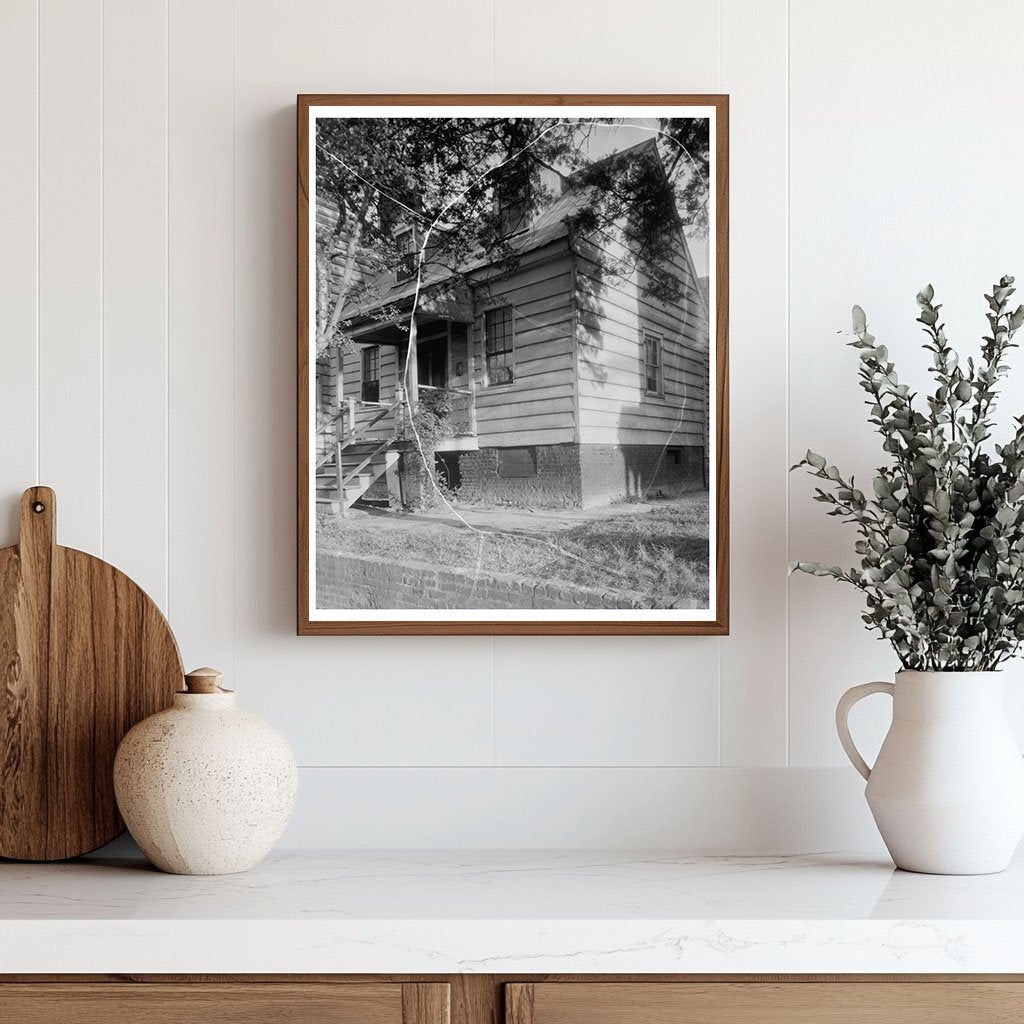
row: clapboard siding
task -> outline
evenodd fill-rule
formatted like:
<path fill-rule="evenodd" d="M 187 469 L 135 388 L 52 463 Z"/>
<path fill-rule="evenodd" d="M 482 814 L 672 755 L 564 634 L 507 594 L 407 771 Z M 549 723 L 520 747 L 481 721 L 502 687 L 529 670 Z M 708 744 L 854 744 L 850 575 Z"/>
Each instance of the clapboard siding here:
<path fill-rule="evenodd" d="M 634 413 L 629 411 L 621 413 L 620 422 L 628 420 L 640 424 L 641 420 L 655 421 L 662 425 L 683 422 L 702 422 L 702 401 L 683 405 L 654 401 L 641 412 Z M 603 396 L 595 397 L 585 394 L 580 397 L 581 413 L 585 415 L 588 411 L 603 412 L 606 400 Z"/>
<path fill-rule="evenodd" d="M 581 389 L 581 405 L 586 401 L 598 403 L 608 398 L 631 403 L 635 398 L 635 371 L 627 375 L 615 370 L 602 380 L 595 380 L 591 382 L 595 386 Z M 702 383 L 690 383 L 688 377 L 682 380 L 681 389 L 685 391 L 686 407 L 703 408 L 704 400 Z M 656 404 L 659 400 L 653 396 L 645 396 L 648 401 Z M 678 408 L 678 403 L 671 401 L 672 408 Z M 663 403 L 670 404 L 668 400 L 662 399 Z"/>
<path fill-rule="evenodd" d="M 570 350 L 553 356 L 549 356 L 531 361 L 521 361 L 516 364 L 517 384 L 533 389 L 572 380 L 574 372 L 573 356 Z M 492 393 L 490 389 L 482 393 L 478 386 L 477 397 L 478 402 Z M 514 393 L 515 389 L 498 387 L 493 393 Z"/>
<path fill-rule="evenodd" d="M 511 301 L 526 289 L 533 290 L 534 297 L 568 290 L 571 270 L 567 257 L 567 247 L 564 241 L 554 245 L 548 245 L 537 251 L 537 255 L 532 253 L 521 257 L 513 270 L 508 270 L 476 284 L 478 301 L 485 301 L 489 290 L 494 297 L 500 293 L 506 301 Z"/>
<path fill-rule="evenodd" d="M 598 380 L 603 379 L 605 370 L 620 370 L 632 374 L 634 382 L 643 365 L 643 353 L 639 344 L 639 333 L 635 330 L 629 333 L 609 324 L 599 335 L 579 338 L 580 359 L 587 363 Z M 706 375 L 706 357 L 702 359 L 682 345 L 667 345 L 665 353 L 665 367 L 677 376 L 690 375 L 702 386 Z"/>
<path fill-rule="evenodd" d="M 518 311 L 523 307 L 517 307 L 516 326 L 516 347 L 517 363 L 550 355 L 550 342 L 562 343 L 555 347 L 566 351 L 571 351 L 572 323 L 571 317 L 547 322 L 542 325 L 533 322 L 533 318 L 528 319 Z"/>
<path fill-rule="evenodd" d="M 708 363 L 707 316 L 681 239 L 672 264 L 683 294 L 678 302 L 671 304 L 643 294 L 635 272 L 620 278 L 605 272 L 628 254 L 607 232 L 576 241 L 576 252 L 565 237 L 521 256 L 514 269 L 477 281 L 473 287 L 474 318 L 469 341 L 474 381 L 477 431 L 481 447 L 581 441 L 630 444 L 703 443 Z M 498 306 L 514 309 L 515 378 L 512 384 L 488 386 L 484 337 L 485 312 Z M 652 330 L 663 338 L 663 396 L 645 395 L 642 331 Z M 399 368 L 395 349 L 381 346 L 381 402 L 393 401 Z M 359 396 L 362 346 L 342 358 L 346 394 Z M 379 410 L 372 407 L 357 410 L 357 425 L 366 425 Z M 394 425 L 390 415 L 373 430 L 383 432 Z M 468 371 L 451 384 L 462 387 L 469 383 Z"/>
<path fill-rule="evenodd" d="M 566 440 L 571 440 L 574 427 L 574 417 L 571 407 L 559 412 L 536 411 L 532 413 L 519 415 L 519 409 L 506 407 L 498 411 L 501 415 L 489 418 L 486 428 L 489 434 L 508 434 L 506 445 L 518 446 L 522 444 L 521 433 L 530 430 L 569 431 Z M 481 440 L 481 446 L 492 446 L 493 442 Z M 547 443 L 562 443 L 552 440 Z"/>
<path fill-rule="evenodd" d="M 488 399 L 492 397 L 496 399 L 495 409 L 517 407 L 517 414 L 528 411 L 525 407 L 540 403 L 549 403 L 572 397 L 573 391 L 572 385 L 567 379 L 569 374 L 565 371 L 552 373 L 550 379 L 527 388 L 515 389 L 511 386 L 495 389 L 494 395 L 478 396 L 478 407 L 481 397 Z"/>
<path fill-rule="evenodd" d="M 635 328 L 637 317 L 641 315 L 662 329 L 676 332 L 692 347 L 703 353 L 708 348 L 707 321 L 703 301 L 695 292 L 685 289 L 678 302 L 671 305 L 640 293 L 632 281 L 615 288 L 596 283 L 592 261 L 579 256 L 578 289 L 578 304 L 582 322 L 588 322 L 588 317 L 612 321 L 622 326 Z M 679 276 L 691 276 L 685 264 L 675 263 L 673 267 Z"/>
<path fill-rule="evenodd" d="M 579 310 L 579 319 L 582 331 L 599 334 L 608 329 L 613 329 L 626 336 L 635 337 L 638 319 L 642 319 L 648 328 L 677 337 L 681 345 L 699 355 L 702 360 L 707 349 L 706 328 L 702 329 L 696 321 L 681 318 L 636 302 L 630 307 L 625 307 L 619 302 L 607 299 L 595 305 L 580 305 Z"/>
<path fill-rule="evenodd" d="M 658 428 L 629 429 L 613 424 L 605 417 L 600 424 L 587 424 L 584 430 L 585 444 L 602 445 L 619 445 L 624 444 L 655 445 L 659 447 L 688 446 L 701 447 L 704 443 L 705 434 L 703 425 L 693 424 L 682 424 L 679 429 L 670 433 Z M 623 437 L 629 437 L 624 442 Z"/>
<path fill-rule="evenodd" d="M 480 447 L 563 443 L 577 440 L 575 411 L 571 256 L 566 239 L 560 239 L 523 257 L 514 274 L 494 279 L 476 289 L 472 344 L 476 379 L 477 429 Z M 484 334 L 485 310 L 499 306 L 511 306 L 514 310 L 515 379 L 513 384 L 487 387 Z"/>
<path fill-rule="evenodd" d="M 703 436 L 703 417 L 700 410 L 676 409 L 670 411 L 670 415 L 656 417 L 646 410 L 641 414 L 621 413 L 616 424 L 610 424 L 602 412 L 589 409 L 581 405 L 581 422 L 589 433 L 592 428 L 605 432 L 611 430 L 618 434 L 617 443 L 622 443 L 622 434 L 626 431 L 638 431 L 646 435 L 656 434 L 658 438 L 647 438 L 627 443 L 666 445 L 699 445 Z"/>
<path fill-rule="evenodd" d="M 628 265 L 632 263 L 633 258 L 618 236 L 617 229 L 612 231 L 601 229 L 597 229 L 577 238 L 574 247 L 580 259 L 588 260 L 595 269 L 604 268 L 603 274 L 615 269 L 615 264 L 621 261 Z M 672 258 L 672 263 L 679 272 L 683 299 L 685 303 L 700 303 L 700 292 L 697 283 L 689 272 L 689 255 L 683 248 L 684 243 L 680 237 L 680 243 L 676 248 Z"/>
<path fill-rule="evenodd" d="M 637 387 L 637 378 L 644 371 L 639 354 L 608 351 L 589 345 L 580 345 L 580 376 L 599 384 L 620 384 L 632 388 Z M 702 388 L 705 377 L 701 366 L 690 359 L 683 359 L 671 354 L 666 360 L 666 379 L 676 380 L 680 386 Z"/>
<path fill-rule="evenodd" d="M 400 370 L 397 350 L 393 347 L 381 345 L 379 349 L 380 357 L 379 367 L 380 373 L 380 402 L 389 404 L 395 400 L 398 377 Z M 357 345 L 355 351 L 344 351 L 342 364 L 343 376 L 343 385 L 345 397 L 360 398 L 362 381 L 362 354 L 366 346 Z M 356 430 L 364 429 L 381 410 L 374 406 L 356 406 Z M 373 426 L 371 436 L 383 436 L 394 431 L 396 425 L 394 414 L 389 414 Z"/>
<path fill-rule="evenodd" d="M 708 378 L 708 321 L 681 235 L 671 265 L 681 287 L 680 299 L 672 303 L 643 293 L 636 270 L 618 277 L 601 269 L 615 266 L 627 255 L 619 242 L 606 232 L 597 232 L 577 241 L 575 302 L 577 319 L 579 438 L 585 444 L 672 444 L 699 445 L 704 443 L 706 415 L 704 395 Z M 643 335 L 646 330 L 662 337 L 663 395 L 646 395 Z"/>
<path fill-rule="evenodd" d="M 351 282 L 353 287 L 358 287 L 380 276 L 381 268 L 378 261 L 362 247 L 357 247 Z M 339 214 L 337 205 L 331 197 L 321 194 L 317 199 L 315 213 L 317 236 L 321 237 L 328 233 L 333 233 L 337 225 Z M 331 262 L 331 271 L 328 282 L 328 286 L 331 306 L 337 300 L 344 267 L 344 255 L 337 255 Z"/>
<path fill-rule="evenodd" d="M 490 440 L 486 442 L 481 438 L 481 447 L 519 447 L 523 446 L 565 444 L 571 442 L 571 436 L 567 435 L 566 427 L 561 426 L 550 429 L 543 429 L 532 426 L 527 429 L 520 429 L 508 428 L 509 439 L 500 443 Z"/>

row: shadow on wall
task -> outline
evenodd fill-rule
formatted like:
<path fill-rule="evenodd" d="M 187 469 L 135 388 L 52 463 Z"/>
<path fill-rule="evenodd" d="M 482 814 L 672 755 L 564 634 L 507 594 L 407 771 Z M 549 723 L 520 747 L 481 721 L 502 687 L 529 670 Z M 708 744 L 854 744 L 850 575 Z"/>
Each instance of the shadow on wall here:
<path fill-rule="evenodd" d="M 238 166 L 246 171 L 235 180 L 235 217 L 234 272 L 237 295 L 246 299 L 235 304 L 235 532 L 247 538 L 247 554 L 236 566 L 236 614 L 250 630 L 293 636 L 295 632 L 295 521 L 296 509 L 294 433 L 296 231 L 294 206 L 283 199 L 295 192 L 295 107 L 289 106 L 237 128 L 236 147 Z"/>
<path fill-rule="evenodd" d="M 635 442 L 638 418 L 649 415 L 650 408 L 640 403 L 621 407 L 618 419 L 618 432 L 619 486 L 626 499 L 671 498 L 707 488 L 703 446 L 693 445 L 686 436 L 667 434 L 666 439 L 659 444 L 639 444 Z M 672 413 L 681 417 L 687 410 L 681 405 Z"/>
<path fill-rule="evenodd" d="M 672 262 L 674 289 L 658 282 L 645 264 L 627 258 L 625 266 L 610 258 L 600 233 L 590 238 L 578 238 L 577 310 L 581 385 L 591 401 L 591 414 L 602 427 L 615 429 L 616 444 L 583 445 L 584 501 L 588 504 L 653 497 L 670 498 L 709 486 L 700 418 L 706 415 L 704 394 L 686 376 L 695 372 L 699 354 L 682 351 L 683 336 L 664 326 L 669 315 L 697 330 L 706 323 L 682 252 Z M 663 395 L 645 397 L 645 330 L 659 339 Z M 694 346 L 708 351 L 707 340 Z M 623 392 L 635 401 L 624 402 Z"/>

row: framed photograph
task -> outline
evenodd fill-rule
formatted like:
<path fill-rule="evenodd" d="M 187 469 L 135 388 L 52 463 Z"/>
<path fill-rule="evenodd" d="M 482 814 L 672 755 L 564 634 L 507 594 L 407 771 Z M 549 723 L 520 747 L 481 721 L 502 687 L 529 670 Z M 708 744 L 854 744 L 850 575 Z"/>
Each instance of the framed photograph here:
<path fill-rule="evenodd" d="M 728 632 L 728 97 L 715 95 L 437 95 L 302 95 L 298 105 L 298 634 L 547 633 L 723 634 Z"/>

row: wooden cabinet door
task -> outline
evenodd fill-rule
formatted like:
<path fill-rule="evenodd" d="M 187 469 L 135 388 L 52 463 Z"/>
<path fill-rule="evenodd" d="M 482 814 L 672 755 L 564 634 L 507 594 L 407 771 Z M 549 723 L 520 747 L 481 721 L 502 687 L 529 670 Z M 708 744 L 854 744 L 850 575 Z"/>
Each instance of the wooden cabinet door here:
<path fill-rule="evenodd" d="M 562 983 L 508 984 L 505 990 L 506 1024 L 1009 1024 L 1024 1021 L 1024 984 L 1017 982 L 906 982 L 672 983 Z"/>
<path fill-rule="evenodd" d="M 0 1020 L 6 1024 L 449 1024 L 449 986 L 445 984 L 380 984 L 251 982 L 247 983 L 105 983 L 101 984 L 53 983 L 0 983 Z"/>

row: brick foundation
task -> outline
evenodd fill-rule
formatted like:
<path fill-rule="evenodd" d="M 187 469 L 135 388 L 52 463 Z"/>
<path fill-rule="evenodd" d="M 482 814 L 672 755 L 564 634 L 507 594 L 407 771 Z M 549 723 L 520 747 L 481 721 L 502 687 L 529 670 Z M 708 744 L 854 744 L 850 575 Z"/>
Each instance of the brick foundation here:
<path fill-rule="evenodd" d="M 621 592 L 604 592 L 561 582 L 531 580 L 509 574 L 489 575 L 461 569 L 442 569 L 420 562 L 386 563 L 377 558 L 334 552 L 318 552 L 316 558 L 317 608 L 350 610 L 389 609 L 525 609 L 568 610 L 625 608 L 642 609 L 644 605 L 640 596 Z"/>
<path fill-rule="evenodd" d="M 664 447 L 653 445 L 607 445 L 586 444 L 579 446 L 583 500 L 585 508 L 631 498 L 656 497 L 669 498 L 704 487 L 703 449 L 699 447 Z"/>
<path fill-rule="evenodd" d="M 487 448 L 459 454 L 459 466 L 461 479 L 458 495 L 460 501 L 551 508 L 580 507 L 583 501 L 580 472 L 579 446 L 575 444 L 536 445 L 536 475 L 523 477 L 504 477 L 499 475 L 498 448 Z"/>
<path fill-rule="evenodd" d="M 699 447 L 664 447 L 652 445 L 561 444 L 536 446 L 536 475 L 510 478 L 499 475 L 498 449 L 488 448 L 459 454 L 461 480 L 458 495 L 460 501 L 544 508 L 590 507 L 647 495 L 657 497 L 672 497 L 704 486 L 703 450 Z"/>

